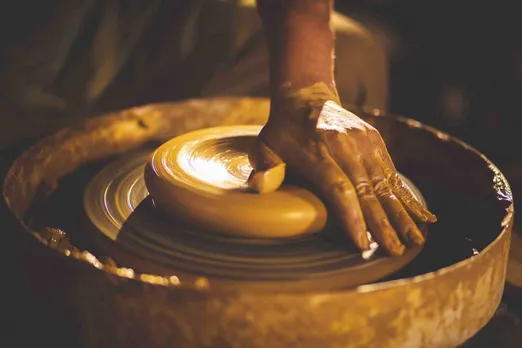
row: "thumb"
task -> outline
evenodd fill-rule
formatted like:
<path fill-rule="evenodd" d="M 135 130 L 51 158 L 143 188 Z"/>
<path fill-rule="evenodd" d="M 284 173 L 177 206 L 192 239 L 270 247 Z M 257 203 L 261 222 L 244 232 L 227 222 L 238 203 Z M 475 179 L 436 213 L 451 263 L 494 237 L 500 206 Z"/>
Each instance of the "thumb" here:
<path fill-rule="evenodd" d="M 265 193 L 272 192 L 278 189 L 284 180 L 286 166 L 284 162 L 266 145 L 264 141 L 257 137 L 249 153 L 249 161 L 253 169 L 248 179 L 248 186 L 255 191 L 259 193 Z"/>

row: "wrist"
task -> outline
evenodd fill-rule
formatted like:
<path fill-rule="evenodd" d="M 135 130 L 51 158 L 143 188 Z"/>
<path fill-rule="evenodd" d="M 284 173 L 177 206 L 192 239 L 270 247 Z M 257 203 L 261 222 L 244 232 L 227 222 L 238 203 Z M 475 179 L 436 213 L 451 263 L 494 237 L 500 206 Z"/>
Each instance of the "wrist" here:
<path fill-rule="evenodd" d="M 272 96 L 269 122 L 275 122 L 279 123 L 283 119 L 290 122 L 295 122 L 300 119 L 307 118 L 313 110 L 321 110 L 327 101 L 332 101 L 341 106 L 341 104 L 336 89 L 329 86 L 323 82 L 318 82 L 305 87 L 296 88 L 290 84 L 284 84 L 277 89 L 276 93 Z"/>

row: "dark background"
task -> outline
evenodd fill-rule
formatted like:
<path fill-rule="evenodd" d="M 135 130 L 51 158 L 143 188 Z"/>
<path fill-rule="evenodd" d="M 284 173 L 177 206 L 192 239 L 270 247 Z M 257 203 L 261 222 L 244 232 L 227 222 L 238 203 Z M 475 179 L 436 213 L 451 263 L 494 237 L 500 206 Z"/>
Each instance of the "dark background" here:
<path fill-rule="evenodd" d="M 355 18 L 379 22 L 382 27 L 394 40 L 391 61 L 390 111 L 407 116 L 437 127 L 462 138 L 488 155 L 496 162 L 518 161 L 518 134 L 522 120 L 519 114 L 519 101 L 522 96 L 522 29 L 515 1 L 397 1 L 379 0 L 354 3 L 350 1 L 337 0 L 337 6 L 343 13 L 354 13 Z"/>

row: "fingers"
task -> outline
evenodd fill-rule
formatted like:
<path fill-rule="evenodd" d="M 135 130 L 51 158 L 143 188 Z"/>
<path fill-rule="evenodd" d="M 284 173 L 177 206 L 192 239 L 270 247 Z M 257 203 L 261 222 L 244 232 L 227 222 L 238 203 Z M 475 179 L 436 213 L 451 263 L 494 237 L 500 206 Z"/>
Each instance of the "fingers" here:
<path fill-rule="evenodd" d="M 405 248 L 398 237 L 396 232 L 390 223 L 386 213 L 375 194 L 373 186 L 368 178 L 366 170 L 359 159 L 349 154 L 354 152 L 342 147 L 345 142 L 338 142 L 335 146 L 331 146 L 331 151 L 336 153 L 335 157 L 345 172 L 352 181 L 361 206 L 362 211 L 372 235 L 379 245 L 387 251 L 391 255 L 400 255 L 404 252 Z"/>
<path fill-rule="evenodd" d="M 370 159 L 366 159 L 365 161 L 368 173 L 371 179 L 375 193 L 391 221 L 396 230 L 401 236 L 407 245 L 419 245 L 424 242 L 424 238 L 421 232 L 399 199 L 397 198 L 385 176 L 383 171 L 377 161 L 373 161 Z"/>
<path fill-rule="evenodd" d="M 385 177 L 388 181 L 394 194 L 398 197 L 403 204 L 406 210 L 416 221 L 424 223 L 432 223 L 437 221 L 436 216 L 427 209 L 408 189 L 404 184 L 402 180 L 398 175 L 394 164 L 387 150 L 386 145 L 381 135 L 377 131 L 369 134 L 374 146 L 379 149 L 379 152 L 377 160 L 380 166 L 384 171 Z"/>
<path fill-rule="evenodd" d="M 432 223 L 437 221 L 436 216 L 427 209 L 413 194 L 405 185 L 403 181 L 395 171 L 394 173 L 389 175 L 388 180 L 395 195 L 400 199 L 408 213 L 415 218 L 418 222 L 427 223 Z"/>
<path fill-rule="evenodd" d="M 306 172 L 306 178 L 314 184 L 320 191 L 320 192 L 329 203 L 332 209 L 341 222 L 343 228 L 349 235 L 358 248 L 366 251 L 369 247 L 369 241 L 367 237 L 367 229 L 365 221 L 358 199 L 355 189 L 351 182 L 339 166 L 335 163 L 331 157 L 320 160 L 320 163 L 312 163 L 309 171 Z"/>
<path fill-rule="evenodd" d="M 437 217 L 426 208 L 413 194 L 406 186 L 403 181 L 396 172 L 395 167 L 388 153 L 384 147 L 384 151 L 382 149 L 376 159 L 377 163 L 384 173 L 384 176 L 388 182 L 393 192 L 403 204 L 406 210 L 417 222 L 426 223 L 432 223 L 437 221 Z"/>
<path fill-rule="evenodd" d="M 249 187 L 259 193 L 263 193 L 272 192 L 278 189 L 284 180 L 285 176 L 286 166 L 284 162 L 258 137 L 255 141 L 249 153 L 249 161 L 253 168 L 247 182 Z"/>

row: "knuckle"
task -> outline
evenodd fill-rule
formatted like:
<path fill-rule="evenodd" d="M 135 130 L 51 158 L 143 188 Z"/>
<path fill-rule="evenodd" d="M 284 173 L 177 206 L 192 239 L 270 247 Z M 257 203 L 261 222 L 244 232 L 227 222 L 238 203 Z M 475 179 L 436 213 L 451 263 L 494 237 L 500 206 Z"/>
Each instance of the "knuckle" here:
<path fill-rule="evenodd" d="M 372 183 L 374 187 L 375 194 L 379 197 L 384 197 L 395 198 L 395 197 L 392 191 L 388 182 L 385 178 L 381 177 L 377 177 L 372 180 Z"/>
<path fill-rule="evenodd" d="M 391 186 L 395 187 L 400 188 L 404 186 L 402 181 L 398 174 L 395 172 L 389 176 L 388 180 Z"/>
<path fill-rule="evenodd" d="M 374 192 L 373 187 L 372 187 L 367 179 L 358 179 L 355 185 L 355 191 L 357 195 L 358 196 L 362 198 L 366 198 L 374 196 Z"/>
<path fill-rule="evenodd" d="M 403 225 L 405 224 L 404 219 L 404 215 L 403 208 L 393 211 L 390 215 L 390 218 L 394 219 L 396 221 L 401 225 Z"/>
<path fill-rule="evenodd" d="M 320 158 L 327 158 L 329 155 L 329 150 L 327 144 L 321 141 L 322 142 L 318 142 L 315 147 L 316 148 L 317 156 Z"/>
<path fill-rule="evenodd" d="M 340 180 L 334 183 L 331 187 L 331 191 L 335 194 L 342 195 L 350 195 L 354 193 L 354 190 L 352 185 L 348 181 Z"/>
<path fill-rule="evenodd" d="M 388 218 L 384 217 L 379 220 L 379 225 L 382 229 L 386 229 L 391 228 L 391 225 Z"/>

